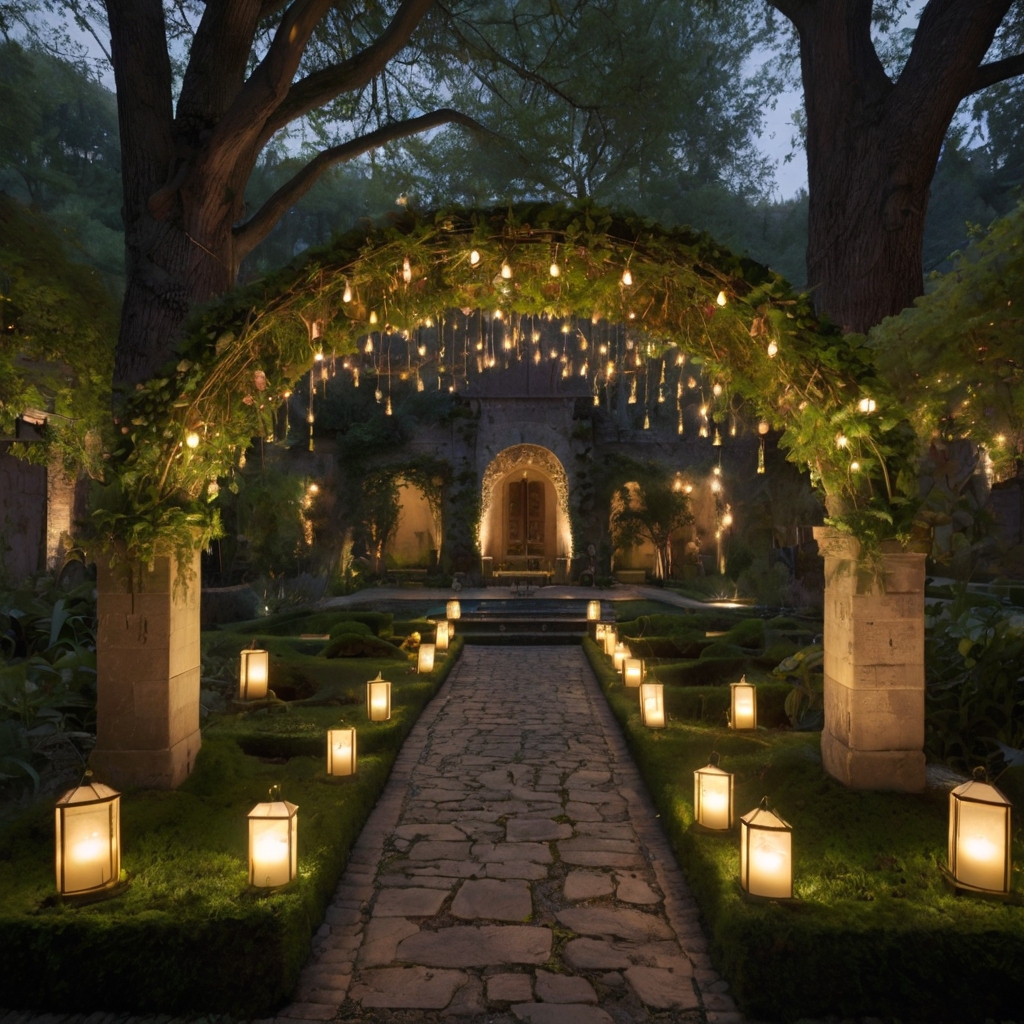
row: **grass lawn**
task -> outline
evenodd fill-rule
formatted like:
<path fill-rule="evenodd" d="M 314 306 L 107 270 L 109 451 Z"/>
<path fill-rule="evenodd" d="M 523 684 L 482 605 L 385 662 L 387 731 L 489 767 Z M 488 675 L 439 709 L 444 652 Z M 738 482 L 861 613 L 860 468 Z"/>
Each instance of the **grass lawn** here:
<path fill-rule="evenodd" d="M 317 654 L 325 643 L 266 636 L 271 655 L 271 688 L 283 680 L 306 698 L 263 710 L 213 714 L 203 726 L 203 745 L 193 774 L 177 792 L 132 791 L 122 797 L 122 865 L 131 878 L 128 890 L 119 898 L 84 906 L 62 904 L 53 893 L 53 806 L 40 805 L 0 833 L 4 883 L 0 891 L 0 1002 L 4 1007 L 71 1011 L 230 1012 L 236 1016 L 266 1016 L 289 997 L 353 843 L 385 783 L 398 750 L 424 706 L 437 691 L 461 651 L 460 638 L 430 676 L 418 677 L 405 656 L 325 659 Z M 247 813 L 277 783 L 284 797 L 299 806 L 299 879 L 283 890 L 269 894 L 251 890 L 247 883 Z M 342 721 L 358 728 L 359 769 L 353 778 L 332 779 L 325 773 L 327 727 Z M 381 671 L 393 684 L 391 721 L 372 725 L 365 718 L 365 682 Z M 249 628 L 208 633 L 204 638 L 210 656 L 232 664 L 253 635 Z M 306 631 L 303 620 L 295 619 L 295 632 Z"/>
<path fill-rule="evenodd" d="M 727 978 L 742 1009 L 757 1018 L 788 1021 L 829 1015 L 889 1017 L 903 1021 L 961 1022 L 1024 1017 L 1024 835 L 1015 829 L 1013 893 L 1006 902 L 953 894 L 939 872 L 946 859 L 948 795 L 935 789 L 919 795 L 854 792 L 827 777 L 820 762 L 820 733 L 774 728 L 743 735 L 692 713 L 696 702 L 686 696 L 687 687 L 666 685 L 666 706 L 672 718 L 664 731 L 649 731 L 640 724 L 636 690 L 626 690 L 598 647 L 586 639 L 584 647 L 661 814 L 662 821 L 700 907 L 717 969 Z M 723 768 L 735 774 L 737 817 L 756 806 L 764 795 L 793 828 L 795 902 L 752 902 L 739 890 L 739 832 L 720 837 L 693 830 L 693 771 L 707 763 L 711 750 L 718 750 Z M 1020 779 L 1006 775 L 1000 783 L 1011 797 L 1024 792 Z"/>

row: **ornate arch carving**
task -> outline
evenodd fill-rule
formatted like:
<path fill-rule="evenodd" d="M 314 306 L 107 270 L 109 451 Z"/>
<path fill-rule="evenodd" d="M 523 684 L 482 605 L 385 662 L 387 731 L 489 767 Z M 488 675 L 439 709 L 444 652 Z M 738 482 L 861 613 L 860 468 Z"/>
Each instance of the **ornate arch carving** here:
<path fill-rule="evenodd" d="M 568 528 L 569 520 L 569 490 L 567 474 L 561 462 L 553 452 L 539 445 L 527 444 L 518 444 L 502 450 L 492 459 L 484 473 L 481 490 L 481 524 L 486 522 L 493 503 L 493 496 L 496 484 L 507 474 L 519 468 L 531 467 L 547 474 L 554 486 L 557 505 L 557 519 L 567 540 L 566 556 L 572 558 L 571 533 Z"/>

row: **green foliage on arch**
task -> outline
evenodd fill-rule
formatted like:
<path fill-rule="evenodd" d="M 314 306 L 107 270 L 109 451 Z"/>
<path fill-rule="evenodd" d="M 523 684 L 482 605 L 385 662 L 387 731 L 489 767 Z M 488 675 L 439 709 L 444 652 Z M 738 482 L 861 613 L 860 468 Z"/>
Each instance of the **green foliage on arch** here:
<path fill-rule="evenodd" d="M 430 341 L 424 330 L 450 309 L 480 309 L 518 314 L 605 319 L 625 324 L 638 352 L 657 358 L 673 348 L 702 359 L 705 374 L 722 386 L 708 413 L 721 420 L 741 401 L 752 417 L 783 431 L 781 443 L 826 493 L 834 524 L 866 540 L 909 533 L 914 507 L 916 438 L 900 407 L 877 378 L 869 349 L 816 318 L 808 296 L 796 294 L 784 279 L 758 263 L 736 256 L 708 236 L 588 205 L 535 205 L 493 210 L 406 211 L 384 226 L 356 228 L 287 269 L 234 293 L 198 315 L 177 364 L 130 395 L 120 420 L 121 446 L 111 454 L 110 501 L 93 516 L 100 549 L 117 551 L 129 536 L 128 556 L 147 561 L 160 543 L 183 549 L 218 529 L 213 495 L 221 479 L 230 482 L 240 455 L 253 436 L 272 436 L 282 398 L 322 351 L 350 355 L 369 332 L 418 332 L 419 344 Z M 597 386 L 609 370 L 603 359 L 583 367 Z M 423 356 L 445 365 L 437 351 Z"/>

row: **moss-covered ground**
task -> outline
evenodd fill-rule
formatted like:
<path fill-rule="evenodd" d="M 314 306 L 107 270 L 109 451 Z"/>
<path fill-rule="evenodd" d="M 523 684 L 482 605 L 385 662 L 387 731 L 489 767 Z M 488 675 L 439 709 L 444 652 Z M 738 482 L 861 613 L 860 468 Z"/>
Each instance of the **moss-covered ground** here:
<path fill-rule="evenodd" d="M 748 733 L 731 733 L 720 716 L 699 713 L 715 700 L 726 708 L 728 687 L 665 686 L 669 725 L 664 731 L 650 731 L 640 724 L 636 689 L 624 689 L 604 654 L 588 639 L 584 647 L 658 808 L 663 823 L 698 902 L 711 943 L 713 960 L 744 1011 L 759 1019 L 793 1021 L 805 1017 L 877 1017 L 908 1022 L 964 1022 L 1024 1018 L 1024 835 L 1015 829 L 1013 894 L 1003 901 L 954 894 L 940 872 L 946 858 L 948 796 L 941 790 L 918 795 L 852 792 L 825 775 L 819 754 L 820 734 L 775 727 Z M 795 902 L 753 902 L 739 890 L 739 832 L 716 836 L 693 828 L 693 771 L 707 763 L 712 750 L 719 751 L 722 767 L 735 774 L 737 815 L 754 808 L 764 795 L 793 828 Z M 764 715 L 765 705 L 778 707 L 779 695 L 759 686 L 760 721 L 783 727 L 785 715 Z M 1009 795 L 1024 794 L 1020 781 L 1007 774 L 1001 782 Z"/>
<path fill-rule="evenodd" d="M 125 792 L 122 802 L 122 864 L 131 881 L 124 895 L 84 906 L 61 903 L 53 893 L 53 807 L 38 806 L 0 834 L 3 881 L 0 893 L 0 1003 L 8 1007 L 74 1011 L 229 1012 L 236 1016 L 266 1016 L 289 997 L 352 845 L 384 785 L 399 748 L 426 703 L 439 688 L 462 648 L 459 638 L 429 677 L 419 677 L 405 653 L 374 658 L 323 658 L 324 643 L 252 631 L 282 625 L 272 620 L 229 628 L 204 636 L 207 664 L 237 665 L 237 651 L 257 636 L 271 651 L 271 687 L 291 688 L 298 699 L 253 710 L 230 706 L 207 719 L 194 773 L 177 792 Z M 247 813 L 277 783 L 284 798 L 299 806 L 299 878 L 285 889 L 269 894 L 249 889 L 247 871 Z M 355 777 L 334 780 L 326 775 L 326 728 L 342 721 L 358 729 L 359 765 Z M 392 720 L 370 725 L 365 717 L 365 682 L 379 672 L 392 681 Z M 326 625 L 297 615 L 289 632 L 315 632 Z M 390 616 L 373 630 L 389 637 Z M 225 687 L 235 685 L 226 671 Z"/>

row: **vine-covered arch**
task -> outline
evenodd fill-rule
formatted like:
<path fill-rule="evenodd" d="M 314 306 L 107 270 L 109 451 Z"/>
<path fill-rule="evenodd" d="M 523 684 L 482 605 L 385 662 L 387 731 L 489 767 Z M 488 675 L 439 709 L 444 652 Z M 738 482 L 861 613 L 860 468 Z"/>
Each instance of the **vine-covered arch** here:
<path fill-rule="evenodd" d="M 864 538 L 907 532 L 916 442 L 900 408 L 883 389 L 863 341 L 815 318 L 808 296 L 795 293 L 781 276 L 689 229 L 674 229 L 588 205 L 527 205 L 488 211 L 405 212 L 384 226 L 356 228 L 295 264 L 201 312 L 181 349 L 181 361 L 131 395 L 121 413 L 122 446 L 110 455 L 110 498 L 94 517 L 102 546 L 128 545 L 129 553 L 148 560 L 160 542 L 182 549 L 218 527 L 212 499 L 254 436 L 274 436 L 283 402 L 296 381 L 326 353 L 350 357 L 397 333 L 408 340 L 409 371 L 430 363 L 445 372 L 444 334 L 434 327 L 448 311 L 486 309 L 494 319 L 528 315 L 621 323 L 626 343 L 613 355 L 576 348 L 572 370 L 597 385 L 637 362 L 675 351 L 699 360 L 715 385 L 708 416 L 717 422 L 742 402 L 763 429 L 782 430 L 781 444 L 824 490 L 835 522 Z M 528 345 L 520 327 L 516 345 Z"/>

